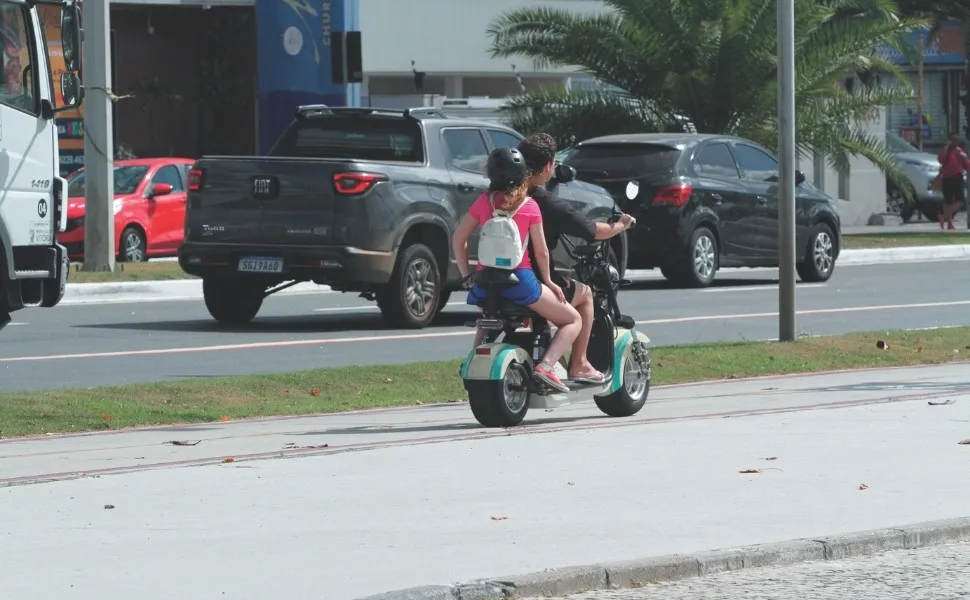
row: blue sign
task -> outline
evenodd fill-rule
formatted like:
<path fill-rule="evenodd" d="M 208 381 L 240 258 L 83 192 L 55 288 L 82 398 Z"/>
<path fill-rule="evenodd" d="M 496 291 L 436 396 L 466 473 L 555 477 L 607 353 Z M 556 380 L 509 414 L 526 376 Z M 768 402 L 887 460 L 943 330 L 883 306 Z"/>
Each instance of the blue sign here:
<path fill-rule="evenodd" d="M 356 0 L 256 0 L 257 33 L 258 129 L 259 154 L 265 155 L 292 121 L 295 108 L 304 104 L 322 104 L 343 106 L 347 104 L 347 86 L 332 83 L 331 64 L 331 34 L 336 31 L 347 31 L 348 4 Z"/>
<path fill-rule="evenodd" d="M 945 53 L 940 51 L 938 33 L 936 41 L 930 42 L 929 37 L 929 31 L 926 27 L 921 29 L 905 33 L 902 37 L 902 44 L 911 57 L 902 54 L 896 50 L 884 45 L 877 53 L 882 57 L 897 65 L 913 65 L 917 64 L 919 38 L 922 37 L 924 50 L 923 52 L 924 64 L 931 65 L 964 65 L 965 58 L 963 53 Z M 952 28 L 945 27 L 944 31 Z"/>

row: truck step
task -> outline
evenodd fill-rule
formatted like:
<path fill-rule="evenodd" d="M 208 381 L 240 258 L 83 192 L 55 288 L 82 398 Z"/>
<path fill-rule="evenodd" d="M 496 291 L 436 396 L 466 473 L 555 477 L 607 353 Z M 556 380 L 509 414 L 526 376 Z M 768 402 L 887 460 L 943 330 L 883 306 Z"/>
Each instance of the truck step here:
<path fill-rule="evenodd" d="M 50 272 L 46 270 L 25 270 L 21 271 L 15 271 L 15 278 L 20 279 L 45 279 L 51 277 Z"/>

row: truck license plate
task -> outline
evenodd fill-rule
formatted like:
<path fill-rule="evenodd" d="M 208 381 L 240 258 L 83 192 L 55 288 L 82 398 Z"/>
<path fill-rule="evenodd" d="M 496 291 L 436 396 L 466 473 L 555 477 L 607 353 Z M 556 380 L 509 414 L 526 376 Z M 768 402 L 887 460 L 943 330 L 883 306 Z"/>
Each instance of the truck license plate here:
<path fill-rule="evenodd" d="M 244 257 L 239 260 L 238 267 L 238 271 L 243 272 L 272 273 L 281 273 L 283 270 L 283 261 L 279 258 L 257 257 Z"/>

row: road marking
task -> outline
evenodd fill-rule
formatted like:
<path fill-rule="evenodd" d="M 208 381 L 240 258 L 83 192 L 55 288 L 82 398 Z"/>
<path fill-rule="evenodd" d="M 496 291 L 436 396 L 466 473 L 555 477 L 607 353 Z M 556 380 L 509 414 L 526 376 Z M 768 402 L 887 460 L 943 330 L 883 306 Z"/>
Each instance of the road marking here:
<path fill-rule="evenodd" d="M 7 363 L 136 356 L 195 353 L 231 350 L 245 350 L 355 343 L 376 342 L 470 336 L 475 332 L 469 328 L 463 331 L 328 338 L 305 340 L 291 340 L 205 346 L 121 351 L 0 358 L 0 364 Z M 866 312 L 920 308 L 952 307 L 970 305 L 970 300 L 955 301 L 817 309 L 812 309 L 797 311 L 797 315 L 810 315 Z M 668 324 L 711 321 L 724 321 L 746 319 L 771 318 L 777 317 L 777 312 L 710 315 L 643 320 L 636 321 L 637 325 Z"/>
<path fill-rule="evenodd" d="M 696 291 L 703 293 L 714 293 L 748 291 L 755 291 L 778 290 L 779 284 L 769 284 L 767 285 L 739 286 L 716 287 L 704 288 Z M 797 285 L 797 290 L 808 288 L 822 288 L 827 287 L 827 283 L 805 283 Z"/>
<path fill-rule="evenodd" d="M 22 326 L 29 325 L 29 323 L 19 322 L 11 322 L 6 325 L 11 326 Z"/>

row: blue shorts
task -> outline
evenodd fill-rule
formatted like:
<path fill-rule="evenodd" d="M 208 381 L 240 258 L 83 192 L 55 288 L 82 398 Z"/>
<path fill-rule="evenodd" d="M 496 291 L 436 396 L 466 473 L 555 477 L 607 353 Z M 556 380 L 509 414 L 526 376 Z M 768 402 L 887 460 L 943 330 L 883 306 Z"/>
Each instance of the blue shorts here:
<path fill-rule="evenodd" d="M 526 268 L 521 268 L 514 271 L 519 280 L 517 284 L 511 287 L 499 289 L 500 296 L 516 304 L 525 306 L 537 302 L 541 296 L 542 287 L 533 270 Z M 485 302 L 488 292 L 476 283 L 472 287 L 467 296 L 466 302 L 471 305 L 479 305 Z"/>

